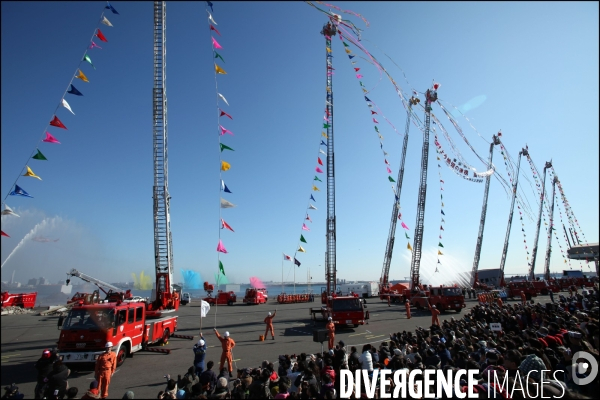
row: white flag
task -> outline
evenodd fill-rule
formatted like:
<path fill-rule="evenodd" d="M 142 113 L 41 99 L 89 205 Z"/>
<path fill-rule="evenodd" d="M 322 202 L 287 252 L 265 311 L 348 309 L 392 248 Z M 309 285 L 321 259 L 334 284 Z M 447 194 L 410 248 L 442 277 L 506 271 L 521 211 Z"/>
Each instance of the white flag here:
<path fill-rule="evenodd" d="M 208 13 L 208 17 L 211 22 L 215 25 L 219 25 L 214 20 L 211 14 L 207 12 Z"/>
<path fill-rule="evenodd" d="M 312 209 L 317 210 L 317 209 L 314 205 L 310 204 L 309 209 Z"/>
<path fill-rule="evenodd" d="M 5 204 L 5 208 L 1 213 L 1 215 L 14 215 L 12 216 L 21 217 L 15 213 L 14 212 L 9 206 Z"/>
<path fill-rule="evenodd" d="M 219 93 L 217 93 L 220 98 L 229 106 L 229 104 L 223 95 Z"/>
<path fill-rule="evenodd" d="M 62 99 L 62 106 L 67 109 L 74 115 L 75 115 L 74 113 L 65 99 Z"/>
<path fill-rule="evenodd" d="M 103 17 L 103 20 L 101 22 L 106 25 L 110 27 L 114 27 L 113 26 L 110 22 L 106 17 Z"/>
<path fill-rule="evenodd" d="M 327 155 L 321 148 L 319 152 L 320 152 L 320 153 L 325 155 L 326 157 Z"/>
<path fill-rule="evenodd" d="M 232 208 L 237 206 L 233 204 L 226 200 L 222 198 L 221 197 L 220 202 L 221 208 Z"/>
<path fill-rule="evenodd" d="M 204 318 L 206 317 L 210 309 L 210 304 L 207 302 L 203 300 L 201 300 L 201 317 Z"/>

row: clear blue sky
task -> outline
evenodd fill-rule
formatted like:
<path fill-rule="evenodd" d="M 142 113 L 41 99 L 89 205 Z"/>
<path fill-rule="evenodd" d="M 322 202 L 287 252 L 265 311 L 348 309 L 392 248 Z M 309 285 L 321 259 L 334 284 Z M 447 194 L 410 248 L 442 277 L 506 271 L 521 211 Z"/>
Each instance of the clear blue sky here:
<path fill-rule="evenodd" d="M 88 52 L 95 66 L 80 65 L 91 82 L 73 81 L 84 97 L 66 96 L 76 116 L 61 107 L 56 113 L 69 129 L 48 128 L 63 144 L 38 144 L 48 161 L 28 161 L 82 57 L 105 3 L 99 2 L 1 2 L 1 136 L 2 198 L 8 194 L 26 162 L 43 181 L 21 176 L 17 183 L 36 198 L 7 197 L 7 203 L 21 218 L 2 216 L 2 228 L 11 238 L 2 237 L 2 263 L 25 236 L 37 226 L 1 269 L 4 281 L 16 270 L 15 280 L 44 276 L 56 283 L 72 266 L 106 281 L 130 281 L 132 272 L 153 274 L 152 159 L 153 2 L 113 2 L 120 15 L 106 14 L 115 27 L 99 26 L 109 41 Z M 387 53 L 404 71 L 412 87 L 423 93 L 434 80 L 441 83 L 439 97 L 445 105 L 458 107 L 481 95 L 487 100 L 465 114 L 485 141 L 462 118 L 458 121 L 477 152 L 487 159 L 490 137 L 502 129 L 504 144 L 514 159 L 526 143 L 539 170 L 551 159 L 588 242 L 598 242 L 598 2 L 347 2 L 334 5 L 355 11 L 370 21 L 369 29 L 357 16 L 343 15 L 363 30 L 363 45 L 377 57 L 404 90 L 410 90 L 400 70 L 382 53 Z M 318 155 L 325 98 L 325 52 L 321 26 L 327 21 L 324 15 L 303 2 L 213 2 L 226 74 L 218 77 L 219 90 L 231 104 L 222 108 L 234 117 L 221 123 L 236 134 L 223 140 L 236 151 L 223 153 L 232 166 L 223 176 L 232 193 L 224 197 L 239 207 L 222 212 L 235 231 L 221 233 L 229 253 L 221 257 L 230 281 L 246 284 L 252 275 L 266 281 L 281 279 L 283 252 L 294 255 L 301 232 L 308 241 L 296 277 L 304 282 L 308 267 L 314 280 L 324 280 L 325 222 L 325 184 L 320 184 L 310 233 L 301 230 Z M 219 162 L 212 50 L 204 2 L 170 2 L 167 7 L 167 83 L 169 135 L 169 182 L 176 281 L 181 279 L 180 269 L 192 269 L 210 279 L 216 271 L 219 222 Z M 376 281 L 380 277 L 393 200 L 379 144 L 363 94 L 340 41 L 333 38 L 334 74 L 338 278 Z M 484 186 L 463 180 L 443 167 L 445 215 L 443 273 L 434 274 L 440 221 L 438 171 L 433 144 L 431 149 L 421 275 L 432 284 L 472 267 Z M 498 268 L 511 201 L 496 179 L 492 179 L 480 268 Z M 407 116 L 392 86 L 376 69 L 357 57 L 370 97 L 401 133 Z M 413 239 L 417 201 L 422 135 L 414 126 L 410 133 L 401 202 L 403 218 Z M 508 274 L 524 273 L 528 268 L 518 213 L 514 221 L 506 268 Z M 409 275 L 410 257 L 403 231 L 399 226 L 390 278 L 401 279 Z M 400 160 L 402 137 L 380 118 L 380 128 L 395 180 Z M 436 105 L 432 111 L 440 118 L 464 157 L 479 170 L 485 169 Z M 522 188 L 537 215 L 536 196 L 523 176 L 533 181 L 528 163 L 522 160 Z M 566 267 L 554 237 L 551 271 L 559 271 Z M 547 233 L 541 232 L 536 272 L 542 272 Z M 524 218 L 528 247 L 532 248 L 535 222 Z M 498 174 L 508 177 L 498 150 L 493 155 Z M 566 249 L 558 214 L 555 219 L 562 248 Z M 292 280 L 292 265 L 285 263 L 285 280 Z M 30 238 L 60 239 L 56 242 L 35 241 Z"/>

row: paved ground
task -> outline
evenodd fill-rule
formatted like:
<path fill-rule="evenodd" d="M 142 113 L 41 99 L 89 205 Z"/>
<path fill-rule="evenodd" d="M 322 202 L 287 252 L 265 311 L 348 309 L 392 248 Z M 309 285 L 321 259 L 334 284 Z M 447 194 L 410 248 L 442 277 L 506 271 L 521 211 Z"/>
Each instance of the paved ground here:
<path fill-rule="evenodd" d="M 257 367 L 264 359 L 275 362 L 280 354 L 313 353 L 321 351 L 321 345 L 312 341 L 312 329 L 324 327 L 324 322 L 319 322 L 314 326 L 308 311 L 309 307 L 319 307 L 319 303 L 279 305 L 272 300 L 266 305 L 249 306 L 238 303 L 233 306 L 219 306 L 216 315 L 217 328 L 222 335 L 227 329 L 237 344 L 233 352 L 235 362 L 238 368 Z M 184 374 L 193 361 L 192 345 L 198 339 L 200 324 L 200 306 L 197 303 L 179 308 L 178 333 L 184 335 L 194 335 L 194 341 L 172 338 L 166 348 L 172 349 L 170 355 L 145 352 L 138 352 L 118 369 L 112 380 L 109 393 L 111 398 L 121 398 L 128 389 L 134 391 L 136 398 L 155 398 L 157 393 L 165 387 L 164 375 Z M 15 382 L 27 398 L 33 398 L 36 376 L 33 365 L 40 356 L 43 349 L 54 347 L 59 334 L 56 317 L 44 317 L 32 315 L 12 315 L 1 317 L 1 387 Z M 413 318 L 407 321 L 403 305 L 394 304 L 390 307 L 376 299 L 369 299 L 367 305 L 371 318 L 369 324 L 350 329 L 338 330 L 335 341 L 344 340 L 347 346 L 361 346 L 367 343 L 375 344 L 388 339 L 391 332 L 414 330 L 418 326 L 428 327 L 431 321 L 429 312 L 418 312 L 413 309 Z M 215 307 L 212 307 L 208 317 L 203 319 L 203 332 L 209 347 L 207 359 L 218 363 L 221 354 L 219 343 L 212 330 L 215 325 Z M 265 326 L 263 321 L 268 311 L 273 311 L 277 307 L 278 312 L 274 321 L 276 340 L 258 341 L 259 335 L 264 334 Z M 93 378 L 93 372 L 73 372 L 68 383 L 84 392 Z M 440 319 L 459 318 L 463 315 L 452 311 L 441 314 Z M 473 300 L 467 299 L 465 313 L 477 303 Z M 549 301 L 546 295 L 535 299 L 544 304 Z"/>

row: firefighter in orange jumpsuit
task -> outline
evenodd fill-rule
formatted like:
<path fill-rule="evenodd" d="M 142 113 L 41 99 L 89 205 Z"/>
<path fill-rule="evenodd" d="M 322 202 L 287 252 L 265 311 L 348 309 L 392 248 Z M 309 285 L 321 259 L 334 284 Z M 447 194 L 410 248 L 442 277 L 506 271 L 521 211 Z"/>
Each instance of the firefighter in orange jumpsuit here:
<path fill-rule="evenodd" d="M 405 304 L 407 319 L 411 319 L 410 303 L 409 300 L 406 300 Z"/>
<path fill-rule="evenodd" d="M 390 300 L 390 295 L 388 295 L 387 298 L 388 307 L 391 307 L 390 301 L 391 299 Z"/>
<path fill-rule="evenodd" d="M 498 296 L 496 302 L 497 300 L 497 303 L 498 307 L 502 308 L 503 306 L 503 302 L 500 296 Z"/>
<path fill-rule="evenodd" d="M 326 324 L 326 328 L 328 332 L 328 349 L 332 349 L 336 346 L 334 345 L 335 331 L 335 326 L 333 322 L 331 317 L 328 317 L 328 323 Z"/>
<path fill-rule="evenodd" d="M 113 375 L 117 367 L 116 354 L 111 351 L 113 346 L 112 342 L 107 342 L 105 346 L 106 352 L 100 355 L 96 361 L 95 368 L 95 375 L 98 385 L 100 394 L 103 399 L 108 397 L 108 389 L 112 375 Z"/>
<path fill-rule="evenodd" d="M 269 330 L 271 333 L 272 338 L 274 341 L 274 330 L 273 326 L 272 321 L 276 314 L 276 309 L 273 315 L 270 311 L 267 316 L 264 320 L 265 325 L 266 323 L 266 329 L 264 337 L 266 340 Z"/>
<path fill-rule="evenodd" d="M 522 305 L 526 305 L 527 299 L 526 301 L 526 296 L 524 292 L 525 291 L 521 291 L 520 296 L 521 294 Z"/>
<path fill-rule="evenodd" d="M 440 324 L 438 316 L 441 312 L 438 310 L 437 309 L 435 305 L 431 306 L 431 304 L 429 308 L 431 310 L 432 316 L 432 325 L 435 325 L 440 326 Z"/>
<path fill-rule="evenodd" d="M 224 337 L 220 336 L 216 328 L 213 329 L 217 337 L 221 342 L 222 348 L 222 353 L 220 361 L 220 369 L 221 371 L 224 367 L 225 360 L 228 364 L 228 370 L 231 377 L 233 369 L 232 354 L 232 350 L 235 346 L 235 342 L 231 339 L 228 331 L 224 332 Z"/>

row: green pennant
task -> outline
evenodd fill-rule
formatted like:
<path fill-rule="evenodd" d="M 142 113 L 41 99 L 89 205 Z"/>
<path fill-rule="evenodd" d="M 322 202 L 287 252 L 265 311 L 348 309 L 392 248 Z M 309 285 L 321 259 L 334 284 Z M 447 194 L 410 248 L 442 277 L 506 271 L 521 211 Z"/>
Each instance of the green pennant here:
<path fill-rule="evenodd" d="M 321 182 L 323 182 L 316 176 L 315 175 L 314 180 Z"/>
<path fill-rule="evenodd" d="M 330 128 L 330 125 L 328 124 L 323 124 L 323 128 Z"/>
<path fill-rule="evenodd" d="M 221 261 L 219 261 L 219 268 L 220 272 L 224 277 L 225 275 L 225 273 L 223 265 Z"/>
<path fill-rule="evenodd" d="M 219 58 L 224 62 L 225 62 L 221 55 L 219 54 L 215 51 L 214 50 L 215 56 L 214 58 Z"/>
<path fill-rule="evenodd" d="M 376 126 L 374 126 L 375 130 L 379 133 L 378 127 Z"/>
<path fill-rule="evenodd" d="M 443 195 L 441 193 L 441 199 L 443 199 Z"/>
<path fill-rule="evenodd" d="M 39 149 L 37 150 L 37 154 L 32 157 L 33 159 L 40 160 L 47 160 L 47 158 L 41 153 Z"/>
<path fill-rule="evenodd" d="M 410 240 L 410 238 L 405 231 L 405 235 L 406 239 Z"/>
<path fill-rule="evenodd" d="M 303 236 L 302 234 L 300 240 L 300 241 L 306 243 L 307 243 L 307 242 Z"/>
<path fill-rule="evenodd" d="M 343 42 L 343 44 L 345 47 L 349 47 L 349 45 L 345 42 Z"/>
<path fill-rule="evenodd" d="M 394 179 L 390 176 L 388 176 L 389 181 L 391 182 L 395 182 L 395 180 L 392 180 Z"/>
<path fill-rule="evenodd" d="M 359 81 L 360 86 L 364 87 L 364 83 L 363 85 L 362 81 Z"/>
<path fill-rule="evenodd" d="M 221 153 L 224 150 L 229 150 L 233 151 L 235 150 L 221 143 L 220 144 Z"/>
<path fill-rule="evenodd" d="M 442 243 L 440 241 L 438 245 L 438 246 L 443 248 L 444 247 Z"/>

